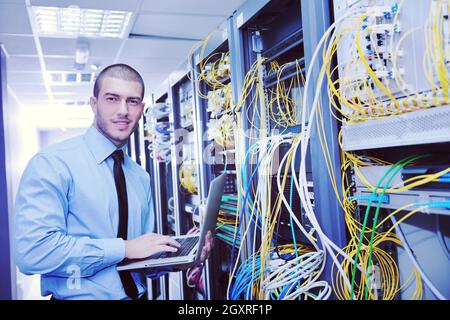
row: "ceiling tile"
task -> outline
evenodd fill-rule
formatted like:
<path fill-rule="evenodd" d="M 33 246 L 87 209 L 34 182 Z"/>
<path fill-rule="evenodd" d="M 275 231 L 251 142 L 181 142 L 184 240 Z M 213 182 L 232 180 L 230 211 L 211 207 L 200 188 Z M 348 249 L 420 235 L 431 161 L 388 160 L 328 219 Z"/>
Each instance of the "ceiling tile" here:
<path fill-rule="evenodd" d="M 6 34 L 32 34 L 31 26 L 29 22 L 28 13 L 25 5 L 25 1 L 22 1 L 22 3 L 6 3 L 0 2 L 0 32 Z"/>
<path fill-rule="evenodd" d="M 75 68 L 75 57 L 59 58 L 55 58 L 45 57 L 45 62 L 47 71 L 60 71 L 81 72 L 85 72 L 89 73 L 92 72 L 91 65 L 95 64 L 100 67 L 101 70 L 104 67 L 113 63 L 113 58 L 97 58 L 93 57 L 89 59 L 84 69 L 79 70 Z"/>
<path fill-rule="evenodd" d="M 155 88 L 157 87 L 167 78 L 168 74 L 141 74 L 144 80 L 144 82 L 146 85 L 146 90 L 152 92 L 154 92 Z"/>
<path fill-rule="evenodd" d="M 165 0 L 163 1 L 144 1 L 141 7 L 141 11 L 163 12 L 210 15 L 227 16 L 232 14 L 234 10 L 238 9 L 241 4 L 247 0 L 232 0 L 222 1 L 200 0 Z"/>
<path fill-rule="evenodd" d="M 34 101 L 32 102 L 41 101 L 46 101 L 48 100 L 48 96 L 45 94 L 37 94 L 29 93 L 31 94 L 22 95 L 20 96 L 20 100 L 23 101 Z"/>
<path fill-rule="evenodd" d="M 18 4 L 22 5 L 24 4 L 24 0 L 0 0 L 0 3 L 3 4 Z"/>
<path fill-rule="evenodd" d="M 121 57 L 128 58 L 145 58 L 149 59 L 152 58 L 179 59 L 179 58 L 183 59 L 187 58 L 188 54 L 195 43 L 191 41 L 156 40 L 154 39 L 128 39 L 122 53 Z"/>
<path fill-rule="evenodd" d="M 52 38 L 42 37 L 40 39 L 42 50 L 44 55 L 60 55 L 65 56 L 74 57 L 77 45 L 77 39 L 56 38 Z M 89 39 L 89 49 L 91 57 L 114 57 L 118 51 L 120 47 L 122 40 L 100 39 Z"/>
<path fill-rule="evenodd" d="M 39 95 L 46 96 L 46 89 L 44 84 L 42 83 L 18 83 L 14 84 L 11 84 L 11 87 L 18 96 L 32 95 Z"/>
<path fill-rule="evenodd" d="M 53 94 L 53 98 L 56 100 L 70 100 L 85 101 L 89 101 L 91 94 L 88 95 L 84 94 L 75 94 L 64 92 L 62 93 L 55 93 Z"/>
<path fill-rule="evenodd" d="M 45 62 L 47 71 L 67 71 L 76 72 L 75 65 L 75 59 L 74 57 L 66 58 L 51 58 L 45 57 Z M 90 69 L 90 66 L 86 66 L 89 67 Z"/>
<path fill-rule="evenodd" d="M 10 84 L 31 83 L 43 83 L 43 77 L 41 73 L 39 72 L 8 72 L 7 75 L 7 83 Z"/>
<path fill-rule="evenodd" d="M 140 74 L 147 73 L 163 73 L 167 74 L 180 65 L 180 59 L 152 59 L 132 58 L 122 57 L 118 62 L 127 64 L 136 69 Z"/>
<path fill-rule="evenodd" d="M 93 86 L 92 84 L 75 84 L 73 85 L 55 86 L 51 86 L 51 90 L 55 93 L 60 92 L 72 92 L 72 94 L 77 95 L 83 95 L 87 98 L 89 98 L 91 94 Z"/>
<path fill-rule="evenodd" d="M 222 23 L 226 19 L 222 17 L 210 16 L 180 15 L 174 15 L 162 13 L 157 13 L 153 14 L 139 14 L 131 33 L 140 34 L 145 34 L 163 36 L 183 38 L 200 40 L 207 36 L 209 32 Z"/>
<path fill-rule="evenodd" d="M 34 38 L 30 35 L 23 36 L 11 35 L 4 34 L 0 33 L 0 43 L 3 43 L 5 47 L 8 54 L 11 55 L 37 55 L 36 47 L 35 45 Z"/>
<path fill-rule="evenodd" d="M 34 97 L 20 96 L 19 99 L 22 105 L 29 106 L 37 107 L 42 106 L 46 106 L 50 105 L 50 101 L 47 99 L 38 98 Z"/>
<path fill-rule="evenodd" d="M 40 66 L 39 59 L 36 57 L 22 57 L 10 56 L 7 60 L 6 65 L 7 63 L 7 69 L 10 71 L 36 71 L 40 70 Z"/>

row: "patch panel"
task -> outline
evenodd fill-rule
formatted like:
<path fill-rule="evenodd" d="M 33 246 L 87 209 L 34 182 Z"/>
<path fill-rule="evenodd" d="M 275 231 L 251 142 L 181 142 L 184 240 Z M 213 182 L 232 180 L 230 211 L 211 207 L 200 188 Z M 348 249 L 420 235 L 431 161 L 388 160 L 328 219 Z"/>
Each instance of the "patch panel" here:
<path fill-rule="evenodd" d="M 359 9 L 348 21 L 349 33 L 343 33 L 339 39 L 340 42 L 337 51 L 339 62 L 338 68 L 340 89 L 339 97 L 350 102 L 342 105 L 344 115 L 351 114 L 356 110 L 364 113 L 364 109 L 378 103 L 387 101 L 399 107 L 397 99 L 403 96 L 411 96 L 420 100 L 422 92 L 435 92 L 436 85 L 439 81 L 431 65 L 438 61 L 429 55 L 431 44 L 430 24 L 436 17 L 432 15 L 433 10 L 428 1 L 417 1 L 415 6 L 410 6 L 404 1 L 360 1 L 355 7 Z M 336 15 L 344 15 L 348 7 L 343 1 L 335 1 Z M 420 13 L 429 11 L 431 15 Z M 424 63 L 416 63 L 417 59 Z"/>
<path fill-rule="evenodd" d="M 390 166 L 375 166 L 373 167 L 365 167 L 358 169 L 358 174 L 355 175 L 355 194 L 348 200 L 356 200 L 359 205 L 367 205 L 370 199 L 373 207 L 377 206 L 379 202 L 382 208 L 387 208 L 391 209 L 404 208 L 408 211 L 419 209 L 419 212 L 427 214 L 437 214 L 450 215 L 450 185 L 447 181 L 449 175 L 445 173 L 436 179 L 409 190 L 401 190 L 405 188 L 405 182 L 420 176 L 436 174 L 440 172 L 445 172 L 446 167 L 442 167 L 430 166 L 426 167 L 422 166 L 410 167 L 404 169 L 395 176 L 386 187 L 390 189 L 388 193 L 381 196 L 373 195 L 367 184 L 374 187 L 392 167 Z"/>
<path fill-rule="evenodd" d="M 180 126 L 183 128 L 188 128 L 192 127 L 194 119 L 193 115 L 194 101 L 193 103 L 192 87 L 188 81 L 185 86 L 181 86 L 179 90 L 180 104 Z"/>
<path fill-rule="evenodd" d="M 450 133 L 450 128 L 448 124 L 450 120 L 450 109 L 447 105 L 428 109 L 414 111 L 415 105 L 406 112 L 399 115 L 361 122 L 344 124 L 342 128 L 342 142 L 344 150 L 350 151 L 399 146 L 416 145 L 434 143 L 440 143 L 449 141 Z M 393 110 L 387 106 L 387 110 Z M 419 104 L 417 108 L 421 108 Z"/>

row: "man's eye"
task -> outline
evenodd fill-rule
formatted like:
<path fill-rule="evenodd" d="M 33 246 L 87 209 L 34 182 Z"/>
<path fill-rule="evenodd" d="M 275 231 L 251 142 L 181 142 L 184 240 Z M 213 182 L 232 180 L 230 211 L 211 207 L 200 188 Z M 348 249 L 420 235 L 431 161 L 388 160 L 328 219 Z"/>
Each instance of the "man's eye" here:
<path fill-rule="evenodd" d="M 117 100 L 117 98 L 115 97 L 107 97 L 107 101 L 112 102 L 118 101 Z"/>
<path fill-rule="evenodd" d="M 129 100 L 128 102 L 129 104 L 135 106 L 136 104 L 137 106 L 139 102 L 136 100 Z"/>

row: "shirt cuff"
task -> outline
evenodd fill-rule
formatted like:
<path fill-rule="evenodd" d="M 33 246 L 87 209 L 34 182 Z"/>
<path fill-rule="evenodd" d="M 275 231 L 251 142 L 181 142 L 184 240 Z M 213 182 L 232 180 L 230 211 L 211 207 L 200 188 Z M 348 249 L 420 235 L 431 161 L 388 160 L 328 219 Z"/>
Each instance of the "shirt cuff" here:
<path fill-rule="evenodd" d="M 119 238 L 114 238 L 110 239 L 102 239 L 104 252 L 104 264 L 109 266 L 110 265 L 116 264 L 123 260 L 125 257 L 125 244 L 123 239 Z"/>

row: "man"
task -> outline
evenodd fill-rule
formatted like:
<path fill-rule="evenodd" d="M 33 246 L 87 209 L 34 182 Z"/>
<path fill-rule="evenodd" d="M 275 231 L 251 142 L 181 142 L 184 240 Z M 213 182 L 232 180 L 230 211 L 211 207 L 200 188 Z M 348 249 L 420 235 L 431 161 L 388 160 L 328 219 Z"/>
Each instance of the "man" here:
<path fill-rule="evenodd" d="M 135 129 L 143 112 L 144 83 L 138 72 L 129 66 L 122 64 L 106 67 L 97 77 L 90 103 L 95 116 L 93 126 L 83 135 L 46 148 L 33 157 L 27 165 L 21 180 L 15 206 L 14 219 L 15 256 L 18 267 L 24 274 L 41 274 L 41 293 L 45 296 L 51 294 L 54 299 L 137 299 L 144 296 L 146 289 L 145 275 L 137 272 L 117 272 L 116 265 L 125 258 L 133 259 L 147 257 L 157 252 L 165 251 L 176 252 L 181 245 L 169 237 L 154 233 L 154 215 L 151 202 L 150 177 L 144 170 L 128 157 L 124 151 L 126 141 Z M 201 262 L 205 260 L 211 248 L 212 238 L 209 233 L 202 251 Z"/>

